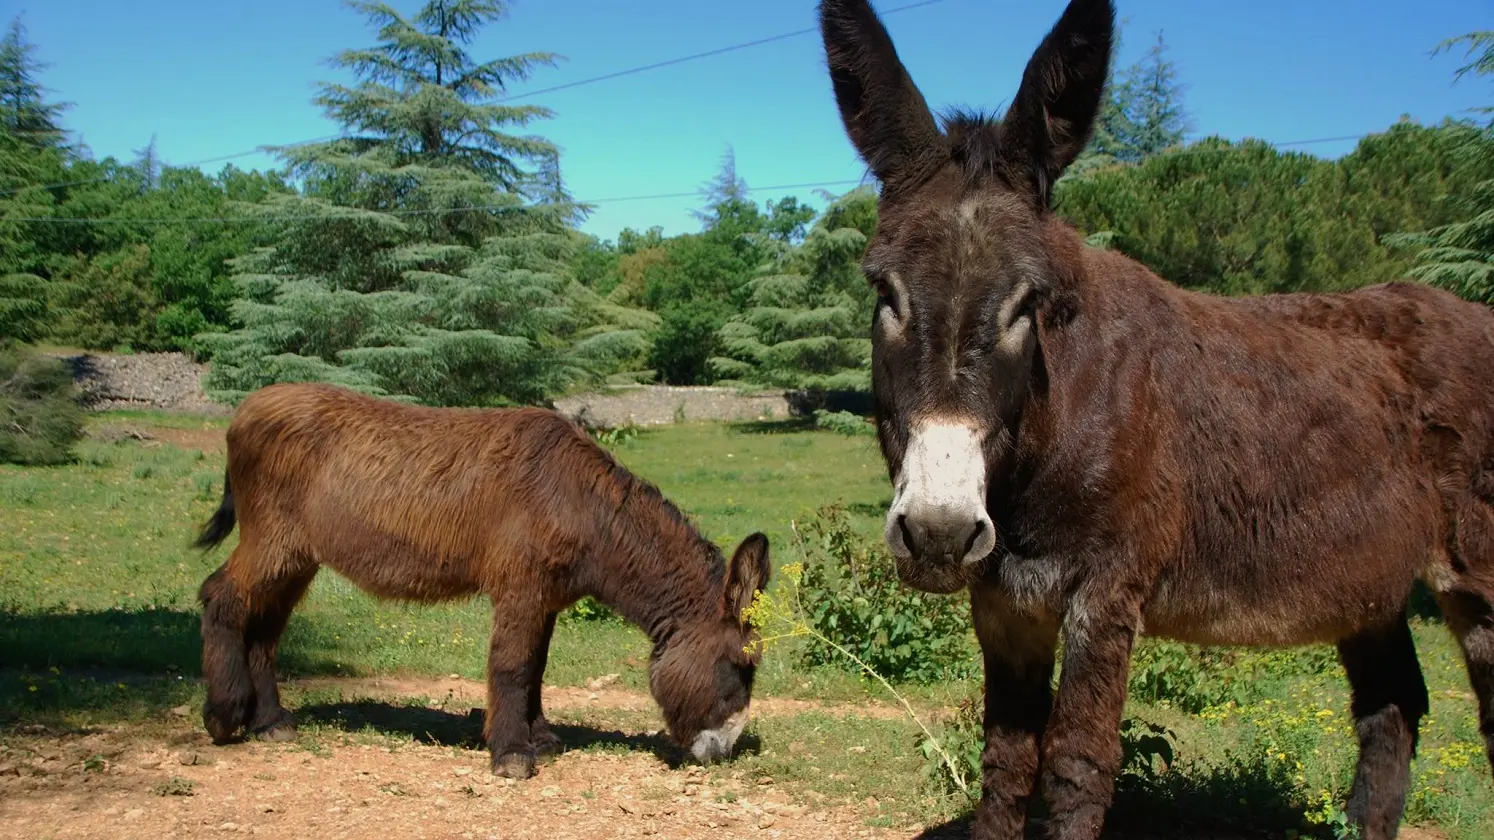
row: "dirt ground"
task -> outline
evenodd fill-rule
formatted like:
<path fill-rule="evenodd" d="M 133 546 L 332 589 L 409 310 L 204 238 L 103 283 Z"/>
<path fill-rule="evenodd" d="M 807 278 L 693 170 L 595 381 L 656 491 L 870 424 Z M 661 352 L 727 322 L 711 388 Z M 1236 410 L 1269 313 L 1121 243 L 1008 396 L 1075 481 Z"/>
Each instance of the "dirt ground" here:
<path fill-rule="evenodd" d="M 65 734 L 30 726 L 6 738 L 0 756 L 0 838 L 189 838 L 243 834 L 293 838 L 427 837 L 432 838 L 838 838 L 908 837 L 919 830 L 871 828 L 866 823 L 876 805 L 828 807 L 781 790 L 770 778 L 710 778 L 696 766 L 673 769 L 648 752 L 569 752 L 542 766 L 537 776 L 521 783 L 492 777 L 484 751 L 410 743 L 319 742 L 315 745 L 249 742 L 214 747 L 197 724 L 195 709 L 179 708 L 173 721 L 150 727 L 123 727 Z M 306 690 L 335 687 L 346 696 L 377 697 L 418 696 L 481 700 L 482 684 L 460 679 L 428 680 L 298 680 Z M 625 711 L 653 709 L 650 697 L 598 684 L 588 688 L 547 688 L 544 701 L 549 709 L 602 708 Z M 810 709 L 837 711 L 811 702 L 764 698 L 753 706 L 757 714 L 793 714 Z M 899 714 L 895 708 L 872 705 L 844 711 L 879 716 Z"/>
<path fill-rule="evenodd" d="M 251 835 L 273 838 L 482 838 L 486 840 L 613 838 L 828 840 L 878 838 L 949 840 L 968 837 L 968 825 L 875 827 L 867 823 L 879 814 L 876 799 L 834 806 L 814 792 L 737 772 L 711 775 L 689 764 L 675 769 L 648 751 L 571 751 L 540 767 L 536 777 L 520 783 L 491 776 L 483 750 L 377 737 L 306 738 L 292 745 L 249 742 L 214 747 L 200 727 L 195 708 L 178 707 L 164 722 L 67 732 L 26 725 L 0 738 L 0 840 L 200 838 Z M 454 677 L 434 680 L 397 678 L 296 680 L 304 691 L 335 689 L 343 696 L 376 699 L 420 697 L 482 702 L 483 684 Z M 548 710 L 642 711 L 655 709 L 648 695 L 615 688 L 605 676 L 584 687 L 547 687 L 544 700 Z M 752 703 L 755 716 L 795 715 L 810 711 L 882 718 L 900 715 L 902 710 L 886 704 L 831 705 L 782 698 L 762 698 Z M 1405 827 L 1401 840 L 1443 840 L 1438 832 Z M 1246 835 L 1197 840 L 1245 840 Z M 1114 840 L 1141 839 L 1107 833 Z"/>

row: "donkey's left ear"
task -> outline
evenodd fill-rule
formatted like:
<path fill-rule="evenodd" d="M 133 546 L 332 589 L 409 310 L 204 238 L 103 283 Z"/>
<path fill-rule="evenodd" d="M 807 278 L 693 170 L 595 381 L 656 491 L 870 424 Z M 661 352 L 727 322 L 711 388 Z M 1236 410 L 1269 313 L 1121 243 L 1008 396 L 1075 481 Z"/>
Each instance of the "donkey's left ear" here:
<path fill-rule="evenodd" d="M 728 566 L 725 593 L 725 607 L 733 618 L 740 621 L 742 611 L 752 604 L 755 594 L 766 587 L 770 572 L 769 542 L 766 536 L 759 532 L 746 537 L 736 549 Z"/>
<path fill-rule="evenodd" d="M 1049 206 L 1052 186 L 1088 143 L 1097 117 L 1110 68 L 1115 12 L 1112 0 L 1071 0 L 1066 10 L 1029 60 L 1018 92 L 1003 122 L 1009 164 L 1030 179 L 1041 207 Z"/>

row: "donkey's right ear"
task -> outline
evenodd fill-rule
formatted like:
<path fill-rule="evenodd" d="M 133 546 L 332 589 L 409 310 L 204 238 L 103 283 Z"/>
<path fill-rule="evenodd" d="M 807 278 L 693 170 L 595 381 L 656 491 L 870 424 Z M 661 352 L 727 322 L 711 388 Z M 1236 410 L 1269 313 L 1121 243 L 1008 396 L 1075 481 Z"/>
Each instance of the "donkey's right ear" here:
<path fill-rule="evenodd" d="M 931 163 L 942 160 L 946 143 L 924 99 L 898 57 L 891 38 L 867 0 L 822 0 L 819 10 L 822 34 L 832 84 L 844 126 L 853 145 L 883 186 L 895 189 L 900 181 L 919 178 Z"/>

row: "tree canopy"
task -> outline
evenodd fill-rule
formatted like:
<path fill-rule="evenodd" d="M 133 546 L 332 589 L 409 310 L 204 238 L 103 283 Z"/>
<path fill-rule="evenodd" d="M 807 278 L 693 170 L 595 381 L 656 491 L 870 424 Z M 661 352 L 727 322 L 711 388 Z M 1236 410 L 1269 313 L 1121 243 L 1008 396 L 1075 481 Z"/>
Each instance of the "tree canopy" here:
<path fill-rule="evenodd" d="M 627 227 L 608 240 L 579 232 L 590 209 L 575 202 L 563 177 L 564 154 L 541 130 L 553 113 L 543 105 L 507 102 L 506 95 L 563 59 L 543 50 L 496 58 L 474 55 L 478 34 L 505 22 L 509 5 L 499 0 L 412 0 L 413 9 L 359 0 L 347 4 L 371 29 L 370 43 L 329 57 L 349 78 L 320 85 L 313 100 L 342 130 L 336 139 L 275 148 L 281 167 L 267 171 L 174 167 L 144 137 L 128 160 L 95 156 L 66 132 L 67 107 L 41 84 L 41 53 L 17 18 L 0 38 L 0 342 L 41 341 L 94 349 L 184 349 L 211 361 L 210 393 L 230 401 L 271 382 L 318 379 L 425 403 L 448 405 L 544 403 L 571 389 L 638 381 L 780 389 L 806 393 L 812 406 L 835 392 L 867 390 L 872 297 L 858 266 L 877 221 L 875 190 L 758 201 L 729 144 L 715 174 L 701 185 L 696 230 L 675 235 Z M 1055 188 L 1055 208 L 1094 245 L 1122 250 L 1178 285 L 1219 294 L 1343 290 L 1407 275 L 1494 304 L 1494 110 L 1426 126 L 1405 120 L 1363 138 L 1352 152 L 1334 161 L 1255 140 L 1189 139 L 1184 79 L 1160 33 L 1137 61 L 1114 72 L 1094 140 Z M 1457 77 L 1486 77 L 1494 68 L 1494 33 L 1475 32 L 1437 47 L 1465 55 Z"/>

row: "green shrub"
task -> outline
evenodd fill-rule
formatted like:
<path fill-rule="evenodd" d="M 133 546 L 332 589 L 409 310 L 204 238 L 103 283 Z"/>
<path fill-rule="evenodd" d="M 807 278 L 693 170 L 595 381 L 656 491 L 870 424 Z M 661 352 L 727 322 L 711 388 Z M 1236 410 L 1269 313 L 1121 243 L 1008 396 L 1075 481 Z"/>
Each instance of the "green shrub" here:
<path fill-rule="evenodd" d="M 71 461 L 73 446 L 83 435 L 84 412 L 74 395 L 72 374 L 62 361 L 18 346 L 0 346 L 0 462 L 28 465 L 53 465 Z"/>
<path fill-rule="evenodd" d="M 1124 790 L 1131 786 L 1152 784 L 1175 763 L 1176 735 L 1164 727 L 1136 718 L 1126 718 L 1120 728 L 1123 755 L 1117 790 Z M 955 767 L 964 777 L 965 793 L 973 802 L 979 798 L 982 774 L 981 755 L 984 745 L 984 689 L 979 689 L 975 694 L 961 702 L 954 715 L 933 735 L 954 758 Z M 934 792 L 943 796 L 959 794 L 960 786 L 952 776 L 950 769 L 938 755 L 930 738 L 922 736 L 918 745 L 924 760 L 923 771 L 924 782 Z"/>
<path fill-rule="evenodd" d="M 853 531 L 845 510 L 837 504 L 821 508 L 802 528 L 806 554 L 800 592 L 801 604 L 808 624 L 821 634 L 839 643 L 891 682 L 928 682 L 961 677 L 979 671 L 966 599 L 918 592 L 899 582 L 892 559 L 879 543 L 864 539 Z M 808 665 L 832 664 L 848 669 L 856 667 L 822 643 L 809 639 L 800 655 Z"/>
<path fill-rule="evenodd" d="M 620 621 L 620 617 L 611 609 L 590 596 L 585 596 L 575 604 L 561 613 L 561 619 L 569 623 Z"/>
<path fill-rule="evenodd" d="M 815 409 L 814 414 L 816 428 L 831 431 L 848 436 L 870 436 L 876 434 L 876 428 L 864 418 L 852 412 L 844 411 L 831 411 L 824 409 Z"/>
<path fill-rule="evenodd" d="M 1303 648 L 1267 649 L 1201 647 L 1160 639 L 1142 639 L 1133 653 L 1129 678 L 1129 696 L 1137 701 L 1174 708 L 1192 714 L 1232 702 L 1239 705 L 1249 704 L 1267 695 L 1272 685 L 1287 678 L 1328 673 L 1339 668 L 1334 648 L 1323 645 Z"/>
<path fill-rule="evenodd" d="M 610 428 L 597 428 L 588 430 L 591 437 L 600 445 L 610 450 L 614 450 L 636 439 L 639 435 L 639 428 L 631 424 L 626 424 Z"/>

